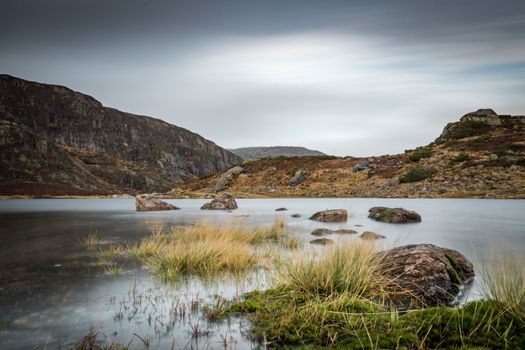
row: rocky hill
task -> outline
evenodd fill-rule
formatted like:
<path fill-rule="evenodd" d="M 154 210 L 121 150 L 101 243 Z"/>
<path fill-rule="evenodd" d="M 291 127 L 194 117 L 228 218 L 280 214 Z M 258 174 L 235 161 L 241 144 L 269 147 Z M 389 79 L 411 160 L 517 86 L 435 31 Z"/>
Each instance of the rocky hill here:
<path fill-rule="evenodd" d="M 177 182 L 215 174 L 240 162 L 241 158 L 194 133 L 158 119 L 126 113 L 104 106 L 93 98 L 65 87 L 32 82 L 5 75 L 0 75 L 0 195 L 80 195 L 167 191 Z"/>
<path fill-rule="evenodd" d="M 240 197 L 297 197 L 301 196 L 314 197 L 462 197 L 485 198 L 525 198 L 525 116 L 498 115 L 488 108 L 464 115 L 458 122 L 449 123 L 435 141 L 426 146 L 406 151 L 402 154 L 363 158 L 346 157 L 342 158 L 325 156 L 264 158 L 244 163 L 218 175 L 177 185 L 171 194 L 178 196 L 201 197 L 211 192 L 226 191 Z"/>
<path fill-rule="evenodd" d="M 304 147 L 290 146 L 272 146 L 270 147 L 248 147 L 232 149 L 228 149 L 228 150 L 242 158 L 244 160 L 250 160 L 259 158 L 270 157 L 278 157 L 282 156 L 291 157 L 314 156 L 324 156 L 325 154 L 319 151 L 313 150 L 308 149 Z"/>

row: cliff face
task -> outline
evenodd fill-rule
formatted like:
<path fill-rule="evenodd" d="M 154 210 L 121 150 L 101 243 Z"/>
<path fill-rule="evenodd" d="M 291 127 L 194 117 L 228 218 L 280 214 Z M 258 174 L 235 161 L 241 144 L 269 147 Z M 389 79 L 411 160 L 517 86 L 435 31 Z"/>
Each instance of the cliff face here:
<path fill-rule="evenodd" d="M 463 197 L 486 198 L 525 198 L 525 116 L 498 115 L 492 110 L 485 109 L 466 114 L 458 121 L 447 125 L 440 136 L 431 144 L 400 154 L 365 158 L 343 157 L 296 157 L 264 158 L 242 164 L 221 189 L 240 197 Z M 224 174 L 176 185 L 173 194 L 177 196 L 204 196 L 217 188 L 217 184 L 224 184 Z M 290 182 L 299 169 L 305 175 L 304 182 L 294 186 Z"/>
<path fill-rule="evenodd" d="M 303 147 L 289 146 L 273 146 L 271 147 L 249 147 L 233 149 L 228 149 L 233 153 L 239 156 L 244 160 L 248 160 L 260 158 L 265 157 L 279 157 L 283 156 L 290 157 L 313 156 L 324 156 L 325 154 L 319 151 L 313 150 L 308 149 Z"/>
<path fill-rule="evenodd" d="M 64 87 L 31 82 L 5 75 L 0 75 L 0 181 L 0 194 L 33 194 L 38 187 L 37 194 L 99 194 L 126 192 L 167 191 L 176 182 L 217 173 L 241 161 L 239 157 L 196 134 L 158 119 L 126 113 L 104 106 L 93 98 Z M 46 193 L 45 188 L 51 188 L 50 193 Z"/>

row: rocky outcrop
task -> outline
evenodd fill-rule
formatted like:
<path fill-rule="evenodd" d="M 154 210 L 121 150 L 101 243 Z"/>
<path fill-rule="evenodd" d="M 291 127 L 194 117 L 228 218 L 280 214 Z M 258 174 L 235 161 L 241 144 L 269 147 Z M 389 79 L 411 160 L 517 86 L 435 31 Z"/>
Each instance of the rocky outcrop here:
<path fill-rule="evenodd" d="M 379 234 L 375 232 L 369 231 L 365 231 L 364 233 L 360 235 L 360 238 L 366 240 L 370 240 L 385 239 L 386 237 L 385 235 Z"/>
<path fill-rule="evenodd" d="M 462 285 L 471 281 L 475 275 L 472 263 L 464 256 L 456 250 L 440 247 L 430 244 L 413 244 L 394 248 L 378 254 L 381 274 L 390 280 L 387 290 L 392 301 L 397 304 L 400 309 L 407 309 L 426 306 L 449 305 L 455 301 Z"/>
<path fill-rule="evenodd" d="M 318 211 L 308 219 L 312 220 L 324 222 L 346 222 L 348 217 L 348 212 L 344 209 L 330 209 L 332 210 Z"/>
<path fill-rule="evenodd" d="M 492 126 L 497 126 L 502 125 L 502 120 L 494 110 L 490 109 L 480 109 L 476 111 L 468 113 L 461 118 L 460 122 L 470 121 L 483 123 Z"/>
<path fill-rule="evenodd" d="M 201 207 L 201 209 L 212 210 L 230 210 L 237 209 L 238 207 L 234 197 L 226 193 L 222 193 L 217 197 L 210 202 L 205 204 Z"/>
<path fill-rule="evenodd" d="M 232 180 L 237 176 L 242 173 L 244 169 L 240 166 L 236 166 L 226 171 L 219 179 L 212 190 L 214 191 L 212 192 L 218 192 L 223 191 L 228 188 Z"/>
<path fill-rule="evenodd" d="M 0 75 L 0 120 L 2 124 L 0 139 L 0 181 L 17 183 L 38 184 L 51 188 L 59 186 L 66 192 L 82 191 L 99 194 L 126 192 L 143 192 L 168 191 L 175 182 L 219 173 L 242 160 L 238 157 L 196 134 L 158 119 L 126 113 L 104 106 L 92 97 L 71 90 L 65 87 L 31 82 L 5 75 Z"/>
<path fill-rule="evenodd" d="M 239 156 L 244 160 L 249 160 L 266 157 L 292 157 L 315 156 L 327 156 L 323 153 L 315 150 L 311 150 L 303 147 L 289 146 L 272 146 L 270 147 L 248 147 L 233 149 L 229 149 L 229 151 Z"/>
<path fill-rule="evenodd" d="M 171 210 L 175 210 L 180 209 L 173 205 L 154 197 L 154 196 L 145 194 L 147 195 L 137 195 L 135 198 L 136 211 L 154 211 Z"/>
<path fill-rule="evenodd" d="M 307 172 L 303 169 L 300 169 L 295 172 L 294 176 L 290 179 L 289 184 L 291 186 L 297 186 L 301 184 L 305 181 L 307 176 Z"/>
<path fill-rule="evenodd" d="M 388 223 L 414 223 L 421 222 L 421 216 L 417 213 L 413 211 L 409 211 L 402 208 L 372 207 L 374 208 L 369 209 L 369 213 L 368 217 L 376 221 Z"/>

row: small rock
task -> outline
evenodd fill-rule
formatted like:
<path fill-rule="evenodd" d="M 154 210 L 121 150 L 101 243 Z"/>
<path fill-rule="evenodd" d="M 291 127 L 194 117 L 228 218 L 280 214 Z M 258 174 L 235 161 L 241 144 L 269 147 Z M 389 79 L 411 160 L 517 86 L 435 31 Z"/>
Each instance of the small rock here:
<path fill-rule="evenodd" d="M 135 198 L 136 211 L 152 211 L 171 210 L 175 210 L 180 209 L 173 205 L 147 194 L 137 195 Z"/>
<path fill-rule="evenodd" d="M 373 240 L 382 239 L 386 238 L 386 236 L 370 231 L 365 231 L 360 237 L 361 239 L 368 240 Z"/>
<path fill-rule="evenodd" d="M 282 207 L 280 208 L 275 209 L 275 211 L 287 211 L 287 208 Z"/>
<path fill-rule="evenodd" d="M 346 222 L 347 220 L 348 214 L 346 210 L 344 209 L 332 209 L 330 210 L 320 211 L 311 216 L 309 219 L 312 220 L 324 222 Z"/>
<path fill-rule="evenodd" d="M 360 163 L 354 166 L 353 168 L 353 172 L 359 172 L 364 170 L 368 168 L 369 167 L 369 163 L 365 163 L 367 162 L 363 163 Z"/>
<path fill-rule="evenodd" d="M 234 197 L 232 196 L 227 193 L 222 193 L 210 202 L 205 204 L 201 207 L 201 209 L 208 210 L 228 210 L 237 209 L 238 207 Z"/>
<path fill-rule="evenodd" d="M 324 245 L 334 244 L 333 240 L 325 238 L 320 238 L 318 239 L 311 240 L 309 243 L 311 244 Z"/>
<path fill-rule="evenodd" d="M 368 217 L 376 221 L 390 223 L 414 223 L 421 222 L 421 216 L 417 213 L 413 211 L 409 211 L 402 208 L 372 207 L 374 208 L 369 209 L 369 213 Z"/>
<path fill-rule="evenodd" d="M 341 229 L 334 231 L 334 233 L 339 234 L 357 234 L 358 232 L 354 230 L 350 229 Z"/>
<path fill-rule="evenodd" d="M 294 213 L 296 214 L 292 214 L 291 217 L 295 218 L 299 218 L 302 216 L 300 214 Z"/>

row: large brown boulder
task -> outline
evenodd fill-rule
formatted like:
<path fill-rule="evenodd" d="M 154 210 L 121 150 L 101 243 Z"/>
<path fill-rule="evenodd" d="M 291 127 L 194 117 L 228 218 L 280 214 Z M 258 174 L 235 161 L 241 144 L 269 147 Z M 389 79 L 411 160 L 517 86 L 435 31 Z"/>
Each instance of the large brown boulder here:
<path fill-rule="evenodd" d="M 136 211 L 150 211 L 171 210 L 175 210 L 180 209 L 173 205 L 163 201 L 151 195 L 143 194 L 145 195 L 137 195 L 135 198 Z"/>
<path fill-rule="evenodd" d="M 332 210 L 318 211 L 308 219 L 312 220 L 324 222 L 346 222 L 347 220 L 348 214 L 346 210 L 344 209 L 330 209 Z"/>
<path fill-rule="evenodd" d="M 417 213 L 413 211 L 409 211 L 402 208 L 372 207 L 374 208 L 369 209 L 369 213 L 368 217 L 372 219 L 380 222 L 393 223 L 414 223 L 421 222 L 421 216 Z"/>
<path fill-rule="evenodd" d="M 456 250 L 440 247 L 430 244 L 415 244 L 398 247 L 379 253 L 381 274 L 389 279 L 386 289 L 390 298 L 400 309 L 404 309 L 453 304 L 463 285 L 471 281 L 475 275 L 472 263 L 464 256 Z"/>
<path fill-rule="evenodd" d="M 226 193 L 222 193 L 222 194 L 218 196 L 210 202 L 205 204 L 201 207 L 201 209 L 212 210 L 228 210 L 237 209 L 238 207 L 234 197 Z"/>

